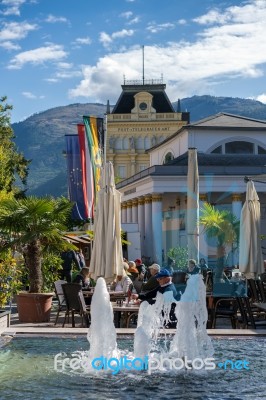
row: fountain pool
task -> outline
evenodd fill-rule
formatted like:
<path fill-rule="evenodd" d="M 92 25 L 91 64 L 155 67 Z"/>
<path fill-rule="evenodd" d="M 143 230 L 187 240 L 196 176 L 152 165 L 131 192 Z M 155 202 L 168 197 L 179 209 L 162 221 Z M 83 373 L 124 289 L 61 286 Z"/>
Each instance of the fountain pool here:
<path fill-rule="evenodd" d="M 252 400 L 265 399 L 266 395 L 266 370 L 265 366 L 266 354 L 266 338 L 222 338 L 212 339 L 215 360 L 219 362 L 229 359 L 235 360 L 240 359 L 249 361 L 249 370 L 226 369 L 216 368 L 210 371 L 181 371 L 153 372 L 150 376 L 146 371 L 130 372 L 123 370 L 115 376 L 108 372 L 95 374 L 66 372 L 58 372 L 54 370 L 54 356 L 63 351 L 69 356 L 76 351 L 87 351 L 89 346 L 87 339 L 83 337 L 21 337 L 17 336 L 9 341 L 4 337 L 0 339 L 2 345 L 0 349 L 0 400 L 15 399 L 65 400 L 80 399 L 117 399 L 168 399 L 192 399 L 211 400 L 248 399 Z M 129 352 L 133 352 L 133 341 L 129 336 L 118 340 L 119 349 Z"/>

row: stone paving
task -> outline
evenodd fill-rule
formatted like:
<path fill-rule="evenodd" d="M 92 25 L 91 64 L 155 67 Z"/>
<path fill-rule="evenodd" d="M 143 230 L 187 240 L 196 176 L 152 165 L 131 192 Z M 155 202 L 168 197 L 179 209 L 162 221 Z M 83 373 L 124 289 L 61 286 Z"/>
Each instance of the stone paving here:
<path fill-rule="evenodd" d="M 53 303 L 50 322 L 42 323 L 19 323 L 18 316 L 15 305 L 13 305 L 10 321 L 10 326 L 1 330 L 0 331 L 0 335 L 28 334 L 47 335 L 86 335 L 88 331 L 88 328 L 82 328 L 81 323 L 81 318 L 78 316 L 75 317 L 76 326 L 74 329 L 71 325 L 71 321 L 65 324 L 64 329 L 62 326 L 64 318 L 64 312 L 60 313 L 57 325 L 55 325 L 55 320 L 57 311 L 57 307 L 56 303 Z M 259 329 L 255 330 L 247 329 L 231 329 L 230 321 L 226 321 L 222 319 L 217 321 L 217 329 L 208 329 L 207 331 L 210 336 L 266 336 L 266 329 Z M 133 335 L 136 329 L 132 328 L 118 328 L 116 331 L 118 335 Z M 167 334 L 174 334 L 176 330 L 172 329 L 167 329 Z M 162 329 L 162 333 L 166 331 Z"/>

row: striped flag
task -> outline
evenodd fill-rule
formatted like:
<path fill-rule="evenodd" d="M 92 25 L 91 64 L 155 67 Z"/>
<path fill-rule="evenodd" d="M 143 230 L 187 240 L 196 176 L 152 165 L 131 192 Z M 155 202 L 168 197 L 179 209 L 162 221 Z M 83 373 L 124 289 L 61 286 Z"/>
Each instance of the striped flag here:
<path fill-rule="evenodd" d="M 83 121 L 85 126 L 86 136 L 88 144 L 92 169 L 93 173 L 94 181 L 94 193 L 96 193 L 99 189 L 100 170 L 102 165 L 102 150 L 100 144 L 99 137 L 99 133 L 97 123 L 98 118 L 89 116 L 83 116 Z"/>
<path fill-rule="evenodd" d="M 82 173 L 83 191 L 84 202 L 87 212 L 88 218 L 93 218 L 94 204 L 94 179 L 91 160 L 89 151 L 88 142 L 86 138 L 85 127 L 83 124 L 78 124 L 77 126 L 79 141 L 80 153 Z"/>
<path fill-rule="evenodd" d="M 87 208 L 84 201 L 83 188 L 82 168 L 79 141 L 78 135 L 65 135 L 66 141 L 67 170 L 68 174 L 68 179 L 69 197 L 72 202 L 74 202 L 74 206 L 72 210 L 72 218 L 77 220 L 87 220 L 88 216 Z"/>

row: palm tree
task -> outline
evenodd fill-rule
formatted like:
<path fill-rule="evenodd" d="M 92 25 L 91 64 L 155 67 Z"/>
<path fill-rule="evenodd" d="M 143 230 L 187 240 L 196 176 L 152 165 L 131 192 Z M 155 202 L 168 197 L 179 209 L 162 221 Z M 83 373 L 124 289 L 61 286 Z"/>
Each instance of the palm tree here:
<path fill-rule="evenodd" d="M 43 284 L 42 261 L 42 253 L 45 248 L 55 246 L 58 250 L 66 247 L 66 243 L 62 238 L 61 232 L 66 229 L 66 224 L 70 216 L 72 205 L 66 198 L 55 199 L 46 197 L 42 198 L 32 196 L 24 199 L 7 199 L 0 202 L 0 231 L 5 239 L 6 247 L 23 246 L 23 250 L 29 274 L 30 287 L 29 291 L 32 293 L 41 293 Z"/>
<path fill-rule="evenodd" d="M 208 203 L 204 203 L 199 220 L 204 227 L 207 237 L 212 238 L 216 238 L 217 242 L 217 264 L 215 276 L 215 280 L 218 281 L 222 279 L 225 260 L 226 250 L 226 246 L 231 245 L 236 242 L 238 242 L 239 234 L 239 221 L 234 214 L 226 210 L 222 210 L 220 211 L 216 209 L 212 205 Z"/>

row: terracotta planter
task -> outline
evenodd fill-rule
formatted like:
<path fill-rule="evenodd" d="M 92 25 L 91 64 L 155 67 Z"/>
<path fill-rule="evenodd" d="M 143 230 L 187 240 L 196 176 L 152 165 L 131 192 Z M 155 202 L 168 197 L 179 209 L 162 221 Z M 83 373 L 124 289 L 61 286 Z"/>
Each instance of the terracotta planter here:
<path fill-rule="evenodd" d="M 19 293 L 17 296 L 17 304 L 19 319 L 20 322 L 32 323 L 43 322 L 49 322 L 52 303 L 53 293 L 39 293 L 41 294 L 33 293 Z"/>

